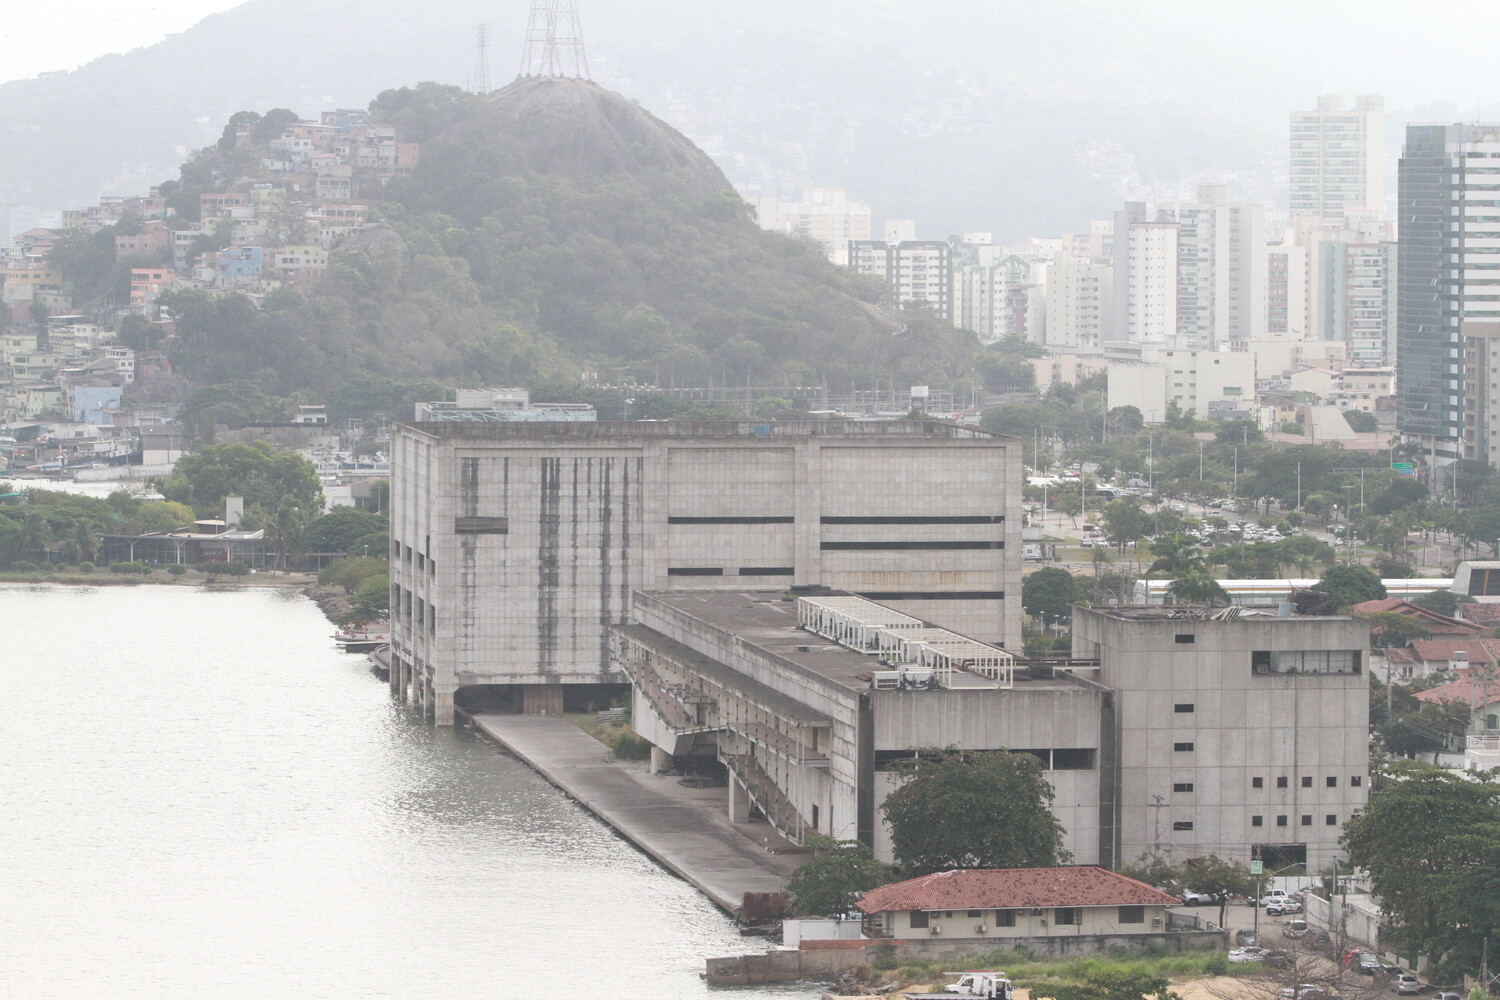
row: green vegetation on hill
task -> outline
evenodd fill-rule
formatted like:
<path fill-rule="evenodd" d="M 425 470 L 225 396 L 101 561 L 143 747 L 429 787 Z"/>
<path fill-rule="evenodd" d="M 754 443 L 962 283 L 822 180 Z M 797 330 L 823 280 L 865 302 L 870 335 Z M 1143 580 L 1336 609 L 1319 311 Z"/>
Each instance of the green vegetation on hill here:
<path fill-rule="evenodd" d="M 523 79 L 485 99 L 434 83 L 382 93 L 371 105 L 374 114 L 423 144 L 414 175 L 393 180 L 371 211 L 384 218 L 333 250 L 326 279 L 306 291 L 278 290 L 255 306 L 247 296 L 186 290 L 165 297 L 178 325 L 177 365 L 201 386 L 251 379 L 262 392 L 282 395 L 301 390 L 343 396 L 346 381 L 526 384 L 561 393 L 585 380 L 666 385 L 826 385 L 843 392 L 854 382 L 939 385 L 1012 382 L 1030 375 L 922 309 L 890 309 L 885 284 L 830 264 L 816 246 L 761 230 L 717 167 L 685 138 L 626 99 L 582 80 Z M 259 149 L 252 143 L 207 147 L 190 159 L 168 197 L 182 212 L 209 184 L 230 185 L 259 171 Z"/>

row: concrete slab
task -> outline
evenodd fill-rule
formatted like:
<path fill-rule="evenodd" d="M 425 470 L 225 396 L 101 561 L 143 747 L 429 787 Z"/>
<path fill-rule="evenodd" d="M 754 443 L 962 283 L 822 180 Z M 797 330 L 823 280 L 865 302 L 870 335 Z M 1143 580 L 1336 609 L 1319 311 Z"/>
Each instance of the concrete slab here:
<path fill-rule="evenodd" d="M 762 842 L 736 827 L 720 812 L 713 811 L 707 798 L 723 798 L 724 789 L 705 797 L 702 789 L 690 796 L 679 795 L 675 779 L 649 777 L 642 768 L 630 768 L 614 760 L 607 748 L 566 720 L 553 716 L 479 714 L 471 716 L 475 724 L 659 863 L 692 884 L 723 909 L 732 913 L 741 903 L 744 893 L 781 891 L 787 876 L 804 858 L 770 853 Z M 768 824 L 751 824 L 763 837 L 771 833 Z"/>

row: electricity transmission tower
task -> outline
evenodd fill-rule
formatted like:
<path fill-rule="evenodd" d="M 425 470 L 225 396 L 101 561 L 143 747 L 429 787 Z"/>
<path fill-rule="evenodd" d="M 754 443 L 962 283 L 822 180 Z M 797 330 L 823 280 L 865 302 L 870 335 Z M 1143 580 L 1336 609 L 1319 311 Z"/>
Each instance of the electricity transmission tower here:
<path fill-rule="evenodd" d="M 472 92 L 481 95 L 487 94 L 490 90 L 487 44 L 487 25 L 482 23 L 477 26 L 476 53 L 476 60 L 470 88 Z"/>
<path fill-rule="evenodd" d="M 527 34 L 519 76 L 568 77 L 590 79 L 583 39 L 575 0 L 532 0 L 529 17 Z"/>

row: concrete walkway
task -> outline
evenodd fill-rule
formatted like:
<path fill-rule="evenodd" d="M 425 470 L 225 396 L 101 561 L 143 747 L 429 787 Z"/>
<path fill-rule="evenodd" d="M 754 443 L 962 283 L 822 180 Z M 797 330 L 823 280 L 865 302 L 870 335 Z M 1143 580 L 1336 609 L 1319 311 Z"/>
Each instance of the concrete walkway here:
<path fill-rule="evenodd" d="M 607 747 L 566 720 L 558 717 L 503 714 L 472 714 L 474 723 L 655 860 L 699 889 L 725 911 L 732 912 L 740 906 L 744 892 L 782 891 L 786 877 L 806 857 L 772 854 L 747 832 L 730 823 L 724 813 L 725 790 L 717 789 L 708 797 L 718 804 L 716 811 L 701 793 L 685 800 L 674 778 L 647 775 L 644 767 L 615 761 Z M 758 832 L 770 831 L 765 823 L 753 825 Z"/>

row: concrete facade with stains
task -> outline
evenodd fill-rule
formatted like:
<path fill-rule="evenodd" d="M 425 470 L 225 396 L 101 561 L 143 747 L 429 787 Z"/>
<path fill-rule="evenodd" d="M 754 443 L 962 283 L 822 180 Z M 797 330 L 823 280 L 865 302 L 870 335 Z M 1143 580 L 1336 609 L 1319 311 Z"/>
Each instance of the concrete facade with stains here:
<path fill-rule="evenodd" d="M 735 590 L 817 585 L 863 594 L 893 608 L 983 641 L 1020 644 L 1020 446 L 1014 439 L 939 422 L 725 422 L 558 424 L 404 423 L 392 430 L 392 687 L 408 688 L 439 724 L 452 724 L 454 691 L 465 685 L 512 685 L 526 711 L 560 711 L 562 685 L 624 682 L 624 676 L 609 667 L 608 629 L 630 621 L 633 590 Z"/>

